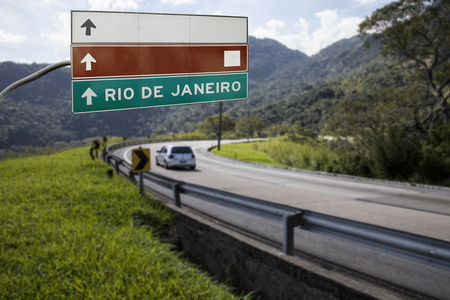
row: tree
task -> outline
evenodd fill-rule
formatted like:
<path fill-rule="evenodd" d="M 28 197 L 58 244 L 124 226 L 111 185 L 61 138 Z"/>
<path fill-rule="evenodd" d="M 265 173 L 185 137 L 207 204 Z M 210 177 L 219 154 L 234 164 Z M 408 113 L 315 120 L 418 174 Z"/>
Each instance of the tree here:
<path fill-rule="evenodd" d="M 287 125 L 283 124 L 275 124 L 270 127 L 270 136 L 274 137 L 283 135 L 287 133 L 289 128 Z"/>
<path fill-rule="evenodd" d="M 235 130 L 240 136 L 246 136 L 253 137 L 256 132 L 260 138 L 262 135 L 262 131 L 265 127 L 265 124 L 259 119 L 251 116 L 241 119 L 236 123 Z"/>
<path fill-rule="evenodd" d="M 430 129 L 441 116 L 445 122 L 450 121 L 450 64 L 449 60 L 450 52 L 450 0 L 399 0 L 391 3 L 375 11 L 371 16 L 366 18 L 359 26 L 359 34 L 365 41 L 366 45 L 370 46 L 372 37 L 384 46 L 383 54 L 399 54 L 414 62 L 419 78 L 425 82 L 425 86 L 423 94 L 423 101 L 427 103 L 430 93 L 433 100 L 427 105 L 431 108 L 425 116 L 420 120 L 421 126 L 429 124 Z"/>
<path fill-rule="evenodd" d="M 202 124 L 200 129 L 207 134 L 209 134 L 214 135 L 218 137 L 219 133 L 219 123 L 220 115 L 213 115 L 215 116 L 211 116 L 207 117 L 203 124 Z M 233 119 L 229 116 L 225 114 L 222 114 L 222 132 L 230 131 L 234 131 L 235 125 L 235 123 Z"/>
<path fill-rule="evenodd" d="M 370 94 L 352 94 L 338 104 L 336 114 L 327 124 L 327 130 L 343 138 L 336 141 L 335 145 L 341 150 L 341 156 L 344 155 L 346 159 L 342 162 L 344 171 L 355 175 L 372 176 L 385 179 L 397 179 L 406 180 L 413 177 L 418 171 L 418 166 L 422 158 L 421 153 L 421 146 L 422 136 L 420 131 L 415 129 L 415 117 L 417 112 L 416 99 L 409 93 L 408 88 L 401 88 L 397 87 L 380 89 Z"/>

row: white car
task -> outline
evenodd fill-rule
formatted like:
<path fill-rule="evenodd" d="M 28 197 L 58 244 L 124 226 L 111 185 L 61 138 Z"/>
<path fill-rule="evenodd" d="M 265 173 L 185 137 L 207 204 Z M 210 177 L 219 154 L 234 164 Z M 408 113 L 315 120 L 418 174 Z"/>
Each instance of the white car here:
<path fill-rule="evenodd" d="M 167 169 L 174 167 L 188 167 L 192 170 L 194 170 L 196 166 L 196 162 L 195 155 L 193 151 L 190 146 L 176 145 L 164 145 L 161 149 L 157 151 L 156 158 L 155 156 L 156 165 L 160 165 L 165 167 Z"/>

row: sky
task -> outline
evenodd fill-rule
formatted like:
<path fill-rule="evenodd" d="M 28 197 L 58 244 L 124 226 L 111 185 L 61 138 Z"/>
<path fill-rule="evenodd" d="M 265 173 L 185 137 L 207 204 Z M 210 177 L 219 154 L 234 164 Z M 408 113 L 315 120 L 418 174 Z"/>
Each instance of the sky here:
<path fill-rule="evenodd" d="M 53 63 L 69 59 L 70 53 L 71 10 L 117 11 L 130 12 L 238 16 L 248 17 L 248 34 L 259 38 L 269 38 L 277 40 L 291 49 L 298 50 L 310 56 L 337 41 L 357 35 L 358 24 L 377 9 L 393 1 L 391 0 L 76 0 L 0 0 L 0 61 L 10 61 L 22 63 Z"/>

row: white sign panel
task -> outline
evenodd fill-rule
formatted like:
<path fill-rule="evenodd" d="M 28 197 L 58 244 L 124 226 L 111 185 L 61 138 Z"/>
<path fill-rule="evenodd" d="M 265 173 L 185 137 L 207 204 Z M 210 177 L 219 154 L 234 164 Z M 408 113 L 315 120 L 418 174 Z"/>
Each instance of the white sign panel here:
<path fill-rule="evenodd" d="M 190 25 L 189 27 L 190 17 L 186 15 L 142 14 L 139 14 L 139 21 L 140 30 L 139 35 L 139 43 L 190 43 Z"/>
<path fill-rule="evenodd" d="M 82 11 L 72 11 L 72 44 L 83 43 L 121 43 L 125 44 L 146 43 L 203 43 L 207 44 L 222 43 L 248 43 L 248 26 L 246 17 L 235 17 L 213 16 L 134 13 L 104 12 Z"/>
<path fill-rule="evenodd" d="M 247 18 L 210 16 L 190 16 L 190 43 L 248 43 Z"/>
<path fill-rule="evenodd" d="M 119 13 L 89 12 L 72 11 L 72 43 L 87 43 L 93 41 L 100 43 L 106 43 L 110 42 L 121 43 L 134 43 L 139 40 L 139 29 L 138 14 L 134 13 Z"/>
<path fill-rule="evenodd" d="M 240 58 L 241 54 L 239 50 L 235 50 L 231 51 L 224 51 L 224 66 L 227 67 L 237 67 L 241 65 L 241 63 Z"/>

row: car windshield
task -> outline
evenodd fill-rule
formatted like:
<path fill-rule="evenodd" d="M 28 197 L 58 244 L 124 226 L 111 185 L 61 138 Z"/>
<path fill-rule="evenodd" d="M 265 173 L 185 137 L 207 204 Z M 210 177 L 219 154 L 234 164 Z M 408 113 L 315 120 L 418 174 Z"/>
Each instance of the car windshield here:
<path fill-rule="evenodd" d="M 189 147 L 173 147 L 172 149 L 172 153 L 177 154 L 188 154 L 193 153 L 192 149 Z"/>

